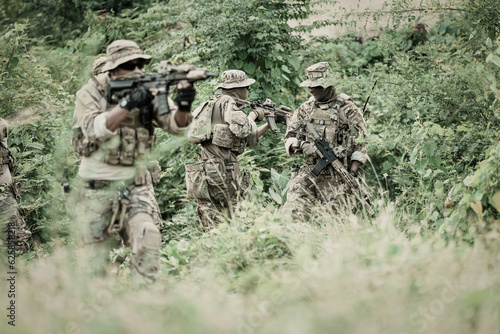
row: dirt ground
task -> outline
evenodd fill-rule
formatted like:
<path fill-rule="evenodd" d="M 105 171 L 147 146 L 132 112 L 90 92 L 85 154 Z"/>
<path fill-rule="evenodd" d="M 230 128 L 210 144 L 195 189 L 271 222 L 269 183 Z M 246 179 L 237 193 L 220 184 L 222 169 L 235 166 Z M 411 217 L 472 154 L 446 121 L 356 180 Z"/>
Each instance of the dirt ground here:
<path fill-rule="evenodd" d="M 342 13 L 349 12 L 359 13 L 363 12 L 367 9 L 371 11 L 375 11 L 383 8 L 384 3 L 392 4 L 395 1 L 389 0 L 344 0 L 332 1 L 333 5 L 323 5 L 316 9 L 324 13 L 310 17 L 307 21 L 291 21 L 290 25 L 294 27 L 301 23 L 308 24 L 318 20 L 333 19 L 339 19 Z M 368 16 L 362 17 L 357 21 L 357 27 L 335 26 L 329 26 L 313 30 L 312 35 L 318 36 L 337 37 L 350 33 L 354 33 L 358 36 L 371 36 L 379 34 L 382 29 L 388 24 L 388 15 L 383 15 L 379 22 L 375 23 L 372 17 Z M 431 17 L 427 16 L 422 18 L 417 22 L 431 25 L 436 21 L 435 17 Z M 422 7 L 421 0 L 413 0 L 409 7 L 412 8 Z M 407 12 L 402 14 L 405 19 L 409 14 L 419 15 L 419 12 Z M 388 9 L 386 6 L 384 9 Z M 345 8 L 343 11 L 341 8 Z"/>

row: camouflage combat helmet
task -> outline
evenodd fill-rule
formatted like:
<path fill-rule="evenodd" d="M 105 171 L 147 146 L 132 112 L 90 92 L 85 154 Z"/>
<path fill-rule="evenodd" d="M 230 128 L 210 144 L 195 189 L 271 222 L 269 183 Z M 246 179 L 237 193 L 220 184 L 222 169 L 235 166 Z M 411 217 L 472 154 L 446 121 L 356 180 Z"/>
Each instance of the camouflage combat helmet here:
<path fill-rule="evenodd" d="M 306 74 L 306 80 L 299 85 L 302 87 L 315 87 L 320 86 L 326 88 L 333 85 L 339 79 L 334 76 L 331 68 L 327 62 L 320 62 L 310 66 L 305 70 Z"/>
<path fill-rule="evenodd" d="M 149 55 L 143 54 L 142 50 L 139 47 L 135 42 L 128 40 L 116 40 L 110 44 L 107 48 L 106 55 L 107 61 L 102 70 L 103 72 L 112 70 L 116 68 L 120 65 L 135 59 L 142 59 L 147 64 L 153 58 Z"/>
<path fill-rule="evenodd" d="M 103 73 L 103 70 L 102 70 L 106 62 L 106 57 L 100 57 L 94 61 L 92 65 L 92 73 L 95 77 L 96 76 L 101 73 Z"/>
<path fill-rule="evenodd" d="M 226 70 L 221 75 L 221 82 L 215 89 L 221 88 L 228 89 L 243 87 L 247 87 L 255 82 L 255 80 L 248 78 L 247 74 L 240 70 Z"/>

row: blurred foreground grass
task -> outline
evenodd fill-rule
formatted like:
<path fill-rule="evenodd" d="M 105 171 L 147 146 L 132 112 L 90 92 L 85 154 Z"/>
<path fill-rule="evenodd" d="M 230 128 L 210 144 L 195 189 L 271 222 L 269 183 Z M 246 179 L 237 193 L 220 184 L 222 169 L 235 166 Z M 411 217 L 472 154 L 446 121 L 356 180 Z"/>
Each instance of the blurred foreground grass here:
<path fill-rule="evenodd" d="M 169 243 L 163 250 L 163 274 L 158 282 L 149 287 L 125 268 L 116 276 L 92 277 L 84 274 L 87 264 L 76 261 L 78 250 L 67 246 L 57 247 L 52 255 L 27 262 L 19 258 L 17 264 L 16 327 L 9 326 L 5 317 L 0 324 L 0 333 L 265 333 L 498 333 L 500 328 L 500 278 L 498 245 L 477 243 L 473 246 L 447 244 L 437 235 L 407 237 L 397 226 L 408 217 L 388 207 L 370 222 L 353 216 L 339 218 L 328 216 L 319 209 L 310 223 L 291 223 L 289 217 L 271 208 L 260 212 L 251 202 L 243 202 L 230 225 L 222 225 L 213 233 Z M 6 276 L 7 268 L 0 268 Z"/>

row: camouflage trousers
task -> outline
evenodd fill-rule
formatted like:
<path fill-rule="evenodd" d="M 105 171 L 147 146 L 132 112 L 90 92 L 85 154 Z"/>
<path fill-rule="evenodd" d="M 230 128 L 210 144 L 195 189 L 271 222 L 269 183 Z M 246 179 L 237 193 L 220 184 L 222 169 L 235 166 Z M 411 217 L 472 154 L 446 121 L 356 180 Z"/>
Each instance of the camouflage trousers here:
<path fill-rule="evenodd" d="M 159 274 L 160 265 L 159 260 L 159 254 L 161 243 L 161 234 L 159 228 L 161 224 L 161 217 L 150 176 L 145 185 L 126 185 L 122 182 L 112 181 L 95 181 L 98 185 L 86 182 L 86 187 L 81 188 L 75 208 L 75 218 L 81 231 L 84 243 L 88 245 L 100 245 L 100 251 L 108 253 L 99 255 L 101 259 L 107 257 L 111 248 L 119 245 L 113 244 L 113 239 L 120 239 L 122 244 L 131 248 L 131 259 L 132 265 L 141 275 L 150 280 L 156 279 Z"/>
<path fill-rule="evenodd" d="M 207 191 L 205 197 L 197 199 L 197 212 L 202 228 L 207 232 L 223 221 L 223 219 L 231 214 L 233 208 L 237 203 L 239 198 L 243 197 L 248 184 L 249 175 L 245 174 L 241 178 L 238 163 L 225 163 L 225 173 L 206 174 L 206 181 Z"/>
<path fill-rule="evenodd" d="M 347 187 L 338 175 L 321 174 L 317 177 L 310 175 L 311 166 L 305 166 L 300 169 L 297 175 L 292 177 L 290 181 L 287 196 L 287 200 L 283 207 L 285 211 L 291 212 L 294 218 L 303 220 L 310 212 L 312 206 L 319 205 L 336 213 L 345 212 L 351 212 L 357 207 L 357 199 L 347 189 Z"/>
<path fill-rule="evenodd" d="M 15 194 L 11 185 L 2 185 L 0 189 L 4 189 L 0 193 L 0 221 L 2 228 L 1 227 L 0 249 L 5 247 L 11 250 L 20 251 L 23 253 L 27 252 L 29 248 L 29 240 L 32 235 L 24 220 L 20 214 L 18 208 Z"/>

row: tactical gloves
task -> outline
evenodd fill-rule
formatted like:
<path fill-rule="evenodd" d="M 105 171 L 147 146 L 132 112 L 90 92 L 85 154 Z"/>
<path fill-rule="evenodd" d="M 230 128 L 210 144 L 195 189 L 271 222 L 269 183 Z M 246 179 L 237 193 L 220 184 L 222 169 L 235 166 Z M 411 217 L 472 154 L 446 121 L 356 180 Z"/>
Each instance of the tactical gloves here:
<path fill-rule="evenodd" d="M 355 178 L 359 177 L 358 176 L 358 175 L 357 171 L 350 169 L 347 171 Z"/>
<path fill-rule="evenodd" d="M 190 86 L 183 88 L 178 89 L 177 92 L 177 96 L 175 100 L 175 101 L 179 108 L 179 111 L 188 112 L 192 111 L 191 110 L 191 106 L 194 100 L 196 95 L 196 91 L 194 87 L 190 85 Z"/>
<path fill-rule="evenodd" d="M 154 98 L 153 94 L 147 89 L 143 86 L 142 85 L 139 89 L 133 92 L 125 99 L 126 103 L 124 103 L 120 102 L 120 106 L 130 111 L 131 109 L 135 108 L 139 108 L 147 105 L 151 103 L 151 102 Z"/>

